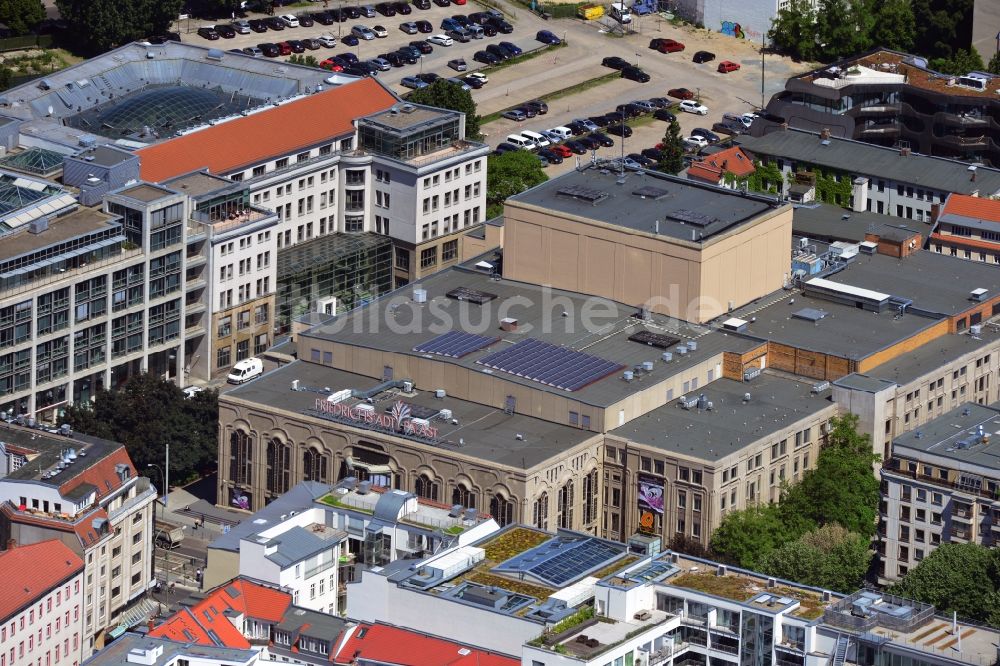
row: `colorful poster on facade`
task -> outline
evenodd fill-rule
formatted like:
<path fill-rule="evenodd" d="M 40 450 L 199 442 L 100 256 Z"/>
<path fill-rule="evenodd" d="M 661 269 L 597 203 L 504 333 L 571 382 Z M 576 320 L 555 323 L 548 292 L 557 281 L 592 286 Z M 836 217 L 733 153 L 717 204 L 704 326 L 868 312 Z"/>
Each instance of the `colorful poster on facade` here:
<path fill-rule="evenodd" d="M 249 494 L 239 489 L 234 488 L 232 491 L 232 496 L 231 503 L 234 508 L 245 510 L 250 510 L 251 506 L 251 502 Z"/>
<path fill-rule="evenodd" d="M 664 513 L 664 482 L 660 479 L 639 475 L 638 499 L 640 508 L 650 510 L 660 514 Z"/>

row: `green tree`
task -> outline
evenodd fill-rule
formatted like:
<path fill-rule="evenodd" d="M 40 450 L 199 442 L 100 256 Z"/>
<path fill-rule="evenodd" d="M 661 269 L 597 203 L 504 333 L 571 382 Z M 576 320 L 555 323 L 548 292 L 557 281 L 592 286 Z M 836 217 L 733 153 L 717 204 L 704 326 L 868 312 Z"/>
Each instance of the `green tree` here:
<path fill-rule="evenodd" d="M 916 31 L 913 49 L 915 53 L 931 59 L 939 58 L 950 59 L 958 49 L 971 44 L 971 31 L 974 0 L 911 0 L 915 21 Z"/>
<path fill-rule="evenodd" d="M 818 528 L 803 535 L 797 540 L 784 544 L 762 558 L 761 571 L 770 575 L 845 593 L 849 593 L 861 587 L 872 556 L 867 539 L 835 524 Z"/>
<path fill-rule="evenodd" d="M 66 421 L 78 432 L 123 443 L 137 468 L 143 471 L 148 463 L 163 464 L 166 445 L 170 445 L 171 476 L 176 480 L 185 480 L 195 475 L 198 470 L 211 466 L 217 458 L 218 393 L 214 391 L 202 391 L 189 398 L 174 384 L 151 374 L 141 374 L 130 379 L 119 391 L 100 391 L 93 402 L 74 405 L 67 408 Z"/>
<path fill-rule="evenodd" d="M 95 2 L 91 0 L 55 0 L 62 17 L 74 26 L 74 33 L 81 42 L 81 46 L 93 52 L 101 52 L 144 37 L 167 32 L 171 24 L 178 16 L 183 0 L 116 0 L 112 2 Z"/>
<path fill-rule="evenodd" d="M 885 0 L 876 4 L 874 9 L 871 41 L 873 46 L 880 46 L 900 51 L 909 52 L 913 47 L 916 34 L 916 27 L 913 6 L 910 0 Z"/>
<path fill-rule="evenodd" d="M 432 84 L 424 88 L 411 92 L 407 99 L 414 103 L 458 111 L 465 114 L 465 132 L 467 138 L 474 139 L 480 138 L 480 118 L 476 112 L 476 105 L 473 100 L 470 92 L 451 82 L 439 79 Z"/>
<path fill-rule="evenodd" d="M 779 11 L 768 33 L 768 37 L 778 49 L 798 60 L 813 60 L 816 56 L 817 48 L 816 37 L 816 27 L 817 15 L 810 0 L 791 0 L 788 7 Z"/>
<path fill-rule="evenodd" d="M 1000 51 L 990 59 L 990 60 L 987 66 L 987 71 L 993 74 L 1000 74 Z"/>
<path fill-rule="evenodd" d="M 487 180 L 486 187 L 487 209 L 487 218 L 492 218 L 503 214 L 503 202 L 509 197 L 545 182 L 548 178 L 542 169 L 538 157 L 528 151 L 518 150 L 490 156 L 487 163 Z"/>
<path fill-rule="evenodd" d="M 660 159 L 657 165 L 657 170 L 672 174 L 678 174 L 684 167 L 684 159 L 685 147 L 679 123 L 675 120 L 671 120 L 667 128 L 665 135 L 663 139 Z"/>
<path fill-rule="evenodd" d="M 940 546 L 889 589 L 892 594 L 932 604 L 941 612 L 950 613 L 954 611 L 963 619 L 991 624 L 1000 627 L 1000 551 L 975 544 L 945 544 Z"/>
<path fill-rule="evenodd" d="M 807 520 L 821 526 L 836 523 L 857 534 L 868 537 L 874 534 L 880 495 L 879 481 L 874 474 L 873 466 L 881 458 L 873 453 L 869 436 L 857 433 L 858 415 L 846 414 L 830 420 L 831 429 L 826 446 L 820 451 L 816 468 L 806 471 L 801 482 L 786 488 L 779 506 L 784 520 Z"/>
<path fill-rule="evenodd" d="M 6 67 L 0 67 L 0 90 L 6 90 L 10 88 L 13 80 L 13 72 L 10 68 Z"/>
<path fill-rule="evenodd" d="M 717 557 L 744 568 L 758 569 L 766 556 L 777 548 L 796 538 L 799 534 L 789 533 L 776 505 L 768 504 L 731 512 L 727 514 L 713 534 L 711 540 L 711 550 Z"/>
<path fill-rule="evenodd" d="M 870 46 L 871 19 L 872 9 L 868 7 L 868 0 L 823 0 L 816 14 L 815 39 L 819 44 L 817 54 L 820 59 L 833 60 L 864 51 Z"/>
<path fill-rule="evenodd" d="M 953 56 L 949 58 L 937 58 L 930 61 L 929 65 L 933 69 L 946 74 L 963 75 L 973 71 L 983 71 L 986 67 L 980 55 L 974 47 L 970 47 L 969 51 L 962 49 L 957 50 Z"/>
<path fill-rule="evenodd" d="M 8 26 L 15 34 L 20 35 L 29 33 L 41 22 L 46 18 L 44 6 L 39 0 L 0 0 L 0 20 Z"/>

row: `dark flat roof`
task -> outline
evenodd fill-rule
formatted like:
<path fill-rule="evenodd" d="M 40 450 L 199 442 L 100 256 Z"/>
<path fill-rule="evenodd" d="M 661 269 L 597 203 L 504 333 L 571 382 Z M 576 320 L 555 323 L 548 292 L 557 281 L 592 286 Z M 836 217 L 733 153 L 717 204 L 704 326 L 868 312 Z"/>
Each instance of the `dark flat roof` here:
<path fill-rule="evenodd" d="M 619 184 L 619 173 L 590 166 L 582 171 L 571 171 L 515 196 L 509 200 L 629 229 L 654 234 L 659 220 L 659 236 L 688 241 L 705 239 L 785 205 L 770 197 L 742 193 L 682 178 L 652 172 L 626 171 L 624 183 Z M 575 190 L 581 194 L 586 190 L 608 195 L 597 203 L 571 194 Z M 644 198 L 636 192 L 646 192 Z M 683 223 L 678 217 L 688 219 Z"/>
<path fill-rule="evenodd" d="M 130 152 L 108 146 L 102 145 L 79 156 L 82 158 L 88 156 L 93 157 L 93 163 L 103 166 L 113 166 L 126 161 L 134 160 L 138 160 L 138 156 Z"/>
<path fill-rule="evenodd" d="M 683 410 L 678 399 L 611 431 L 615 435 L 673 453 L 713 462 L 718 461 L 769 435 L 831 407 L 829 388 L 818 394 L 811 394 L 813 383 L 776 376 L 766 372 L 748 383 L 722 378 L 688 394 L 688 400 L 702 395 L 714 405 L 712 411 Z M 743 400 L 747 392 L 752 398 L 745 404 Z"/>
<path fill-rule="evenodd" d="M 518 414 L 508 415 L 502 410 L 449 396 L 443 399 L 436 398 L 432 390 L 418 388 L 413 396 L 399 396 L 391 401 L 379 402 L 378 409 L 393 404 L 397 398 L 409 404 L 435 410 L 450 409 L 457 424 L 435 418 L 432 424 L 439 429 L 439 447 L 458 454 L 518 469 L 528 469 L 601 434 Z M 232 390 L 222 396 L 223 401 L 234 398 L 260 404 L 262 408 L 301 412 L 314 408 L 316 400 L 326 398 L 325 386 L 333 392 L 345 389 L 368 390 L 380 384 L 379 380 L 300 360 L 283 366 L 261 378 Z M 303 413 L 301 417 L 330 426 L 330 421 Z M 299 380 L 300 391 L 290 389 L 292 380 Z"/>
<path fill-rule="evenodd" d="M 192 197 L 196 198 L 223 190 L 238 189 L 245 186 L 227 179 L 204 172 L 196 171 L 163 181 L 163 185 L 177 191 L 182 192 Z"/>
<path fill-rule="evenodd" d="M 909 337 L 936 323 L 937 319 L 910 313 L 896 319 L 894 309 L 879 314 L 819 298 L 807 297 L 800 292 L 779 292 L 734 312 L 732 316 L 751 322 L 744 331 L 745 335 L 795 347 L 855 360 L 859 360 Z M 794 317 L 792 314 L 806 308 L 824 311 L 827 315 L 815 323 Z"/>
<path fill-rule="evenodd" d="M 974 337 L 967 333 L 958 335 L 952 334 L 942 336 L 907 353 L 871 369 L 866 373 L 869 377 L 891 381 L 904 385 L 934 371 L 939 371 L 943 365 L 993 343 L 1000 338 L 1000 330 L 992 326 L 984 326 L 978 336 Z"/>
<path fill-rule="evenodd" d="M 655 363 L 653 372 L 634 382 L 624 382 L 618 372 L 571 392 L 496 370 L 492 376 L 543 391 L 555 393 L 597 406 L 607 406 L 648 387 L 649 383 L 660 381 L 724 351 L 746 352 L 760 343 L 655 314 L 646 323 L 632 317 L 637 307 L 560 290 L 547 290 L 538 285 L 506 280 L 494 280 L 482 271 L 451 268 L 390 293 L 369 304 L 300 334 L 297 344 L 301 357 L 306 358 L 310 338 L 330 340 L 354 346 L 423 357 L 413 348 L 453 329 L 499 338 L 497 342 L 460 358 L 433 355 L 439 363 L 456 364 L 479 373 L 488 369 L 475 361 L 524 339 L 532 338 L 618 363 L 630 369 L 649 360 Z M 675 353 L 671 364 L 660 361 L 663 350 L 627 339 L 644 329 L 668 335 L 685 343 L 695 338 L 698 349 L 683 356 Z M 482 306 L 445 296 L 460 286 L 497 296 Z M 516 318 L 519 328 L 509 333 L 498 328 L 500 317 Z M 413 289 L 426 289 L 426 304 L 413 302 Z"/>
<path fill-rule="evenodd" d="M 68 214 L 50 220 L 48 228 L 40 233 L 34 234 L 24 229 L 3 238 L 3 253 L 9 257 L 14 257 L 46 247 L 99 230 L 109 225 L 117 217 L 92 208 L 81 207 Z"/>
<path fill-rule="evenodd" d="M 736 143 L 758 155 L 774 156 L 805 163 L 834 168 L 848 173 L 865 175 L 875 179 L 891 180 L 941 191 L 968 194 L 978 190 L 984 196 L 1000 192 L 1000 170 L 978 166 L 974 182 L 969 171 L 969 164 L 948 159 L 917 154 L 901 155 L 899 150 L 831 136 L 827 145 L 822 145 L 819 134 L 797 129 L 776 129 L 760 137 L 742 135 L 735 138 Z"/>
<path fill-rule="evenodd" d="M 843 241 L 850 242 L 860 242 L 864 240 L 866 232 L 872 224 L 882 224 L 900 219 L 867 212 L 856 212 L 833 205 L 816 202 L 794 206 L 793 219 L 793 234 L 827 242 Z"/>
<path fill-rule="evenodd" d="M 11 472 L 4 478 L 13 480 L 28 481 L 58 487 L 78 477 L 89 468 L 95 466 L 108 456 L 122 448 L 122 444 L 77 433 L 69 437 L 49 433 L 36 429 L 0 422 L 0 441 L 31 452 L 28 456 L 30 462 Z M 85 450 L 85 455 L 77 456 L 72 464 L 65 471 L 50 479 L 45 479 L 41 476 L 56 466 L 69 449 Z"/>
<path fill-rule="evenodd" d="M 1000 473 L 1000 411 L 996 404 L 989 407 L 969 402 L 925 423 L 893 440 L 893 450 L 905 456 L 923 453 L 944 457 L 958 462 L 981 466 Z M 978 435 L 979 425 L 990 439 L 983 443 Z M 968 448 L 960 448 L 960 442 L 965 442 Z"/>
<path fill-rule="evenodd" d="M 146 183 L 140 183 L 136 185 L 116 192 L 113 194 L 119 194 L 145 203 L 149 203 L 170 195 L 174 194 L 168 190 Z"/>
<path fill-rule="evenodd" d="M 951 316 L 965 311 L 980 304 L 970 300 L 970 291 L 980 288 L 987 289 L 986 300 L 1000 295 L 1000 272 L 996 265 L 959 259 L 948 255 L 927 251 L 918 251 L 902 260 L 885 255 L 859 255 L 842 271 L 825 277 L 832 281 L 912 299 L 914 307 L 930 312 Z"/>

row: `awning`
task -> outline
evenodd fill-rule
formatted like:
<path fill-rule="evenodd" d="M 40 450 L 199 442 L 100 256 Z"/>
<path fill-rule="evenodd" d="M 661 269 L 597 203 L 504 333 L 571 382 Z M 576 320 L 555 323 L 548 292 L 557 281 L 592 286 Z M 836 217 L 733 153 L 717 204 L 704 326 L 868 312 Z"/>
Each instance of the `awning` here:
<path fill-rule="evenodd" d="M 348 466 L 352 468 L 358 468 L 366 470 L 371 474 L 381 474 L 388 475 L 394 473 L 391 467 L 387 465 L 371 464 L 348 457 L 346 461 Z"/>

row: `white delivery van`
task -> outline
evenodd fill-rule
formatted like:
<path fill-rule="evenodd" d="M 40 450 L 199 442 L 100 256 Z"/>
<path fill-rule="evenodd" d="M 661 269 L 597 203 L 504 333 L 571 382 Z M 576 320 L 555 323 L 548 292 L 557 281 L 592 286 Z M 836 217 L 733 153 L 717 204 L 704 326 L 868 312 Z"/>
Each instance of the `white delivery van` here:
<path fill-rule="evenodd" d="M 564 140 L 570 139 L 573 135 L 571 130 L 567 127 L 564 126 L 560 126 L 547 130 L 551 133 L 555 134 L 559 136 Z"/>
<path fill-rule="evenodd" d="M 520 134 L 511 134 L 506 137 L 506 142 L 511 144 L 521 149 L 530 150 L 537 148 L 537 146 L 534 141 L 527 137 Z"/>
<path fill-rule="evenodd" d="M 615 2 L 610 5 L 609 15 L 622 24 L 630 24 L 632 19 L 630 9 L 624 2 Z"/>
<path fill-rule="evenodd" d="M 542 135 L 536 132 L 528 130 L 523 130 L 521 133 L 522 136 L 527 138 L 534 142 L 537 147 L 542 148 L 546 147 L 550 145 L 550 141 Z"/>
<path fill-rule="evenodd" d="M 260 358 L 252 357 L 236 363 L 227 377 L 228 384 L 240 384 L 253 379 L 263 374 L 263 364 Z"/>

